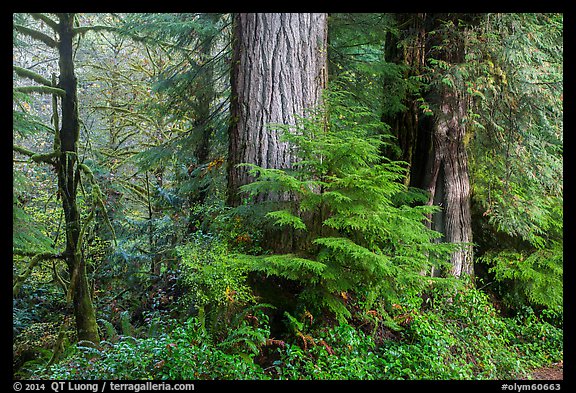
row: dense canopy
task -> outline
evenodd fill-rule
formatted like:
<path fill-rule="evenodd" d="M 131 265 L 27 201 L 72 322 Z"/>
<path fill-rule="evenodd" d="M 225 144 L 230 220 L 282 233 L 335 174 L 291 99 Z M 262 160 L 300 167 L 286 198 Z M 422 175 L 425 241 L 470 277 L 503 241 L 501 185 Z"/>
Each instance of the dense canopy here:
<path fill-rule="evenodd" d="M 563 13 L 14 13 L 13 18 L 13 361 L 14 379 L 167 379 L 176 380 L 261 379 L 377 379 L 531 379 L 535 368 L 563 363 Z"/>

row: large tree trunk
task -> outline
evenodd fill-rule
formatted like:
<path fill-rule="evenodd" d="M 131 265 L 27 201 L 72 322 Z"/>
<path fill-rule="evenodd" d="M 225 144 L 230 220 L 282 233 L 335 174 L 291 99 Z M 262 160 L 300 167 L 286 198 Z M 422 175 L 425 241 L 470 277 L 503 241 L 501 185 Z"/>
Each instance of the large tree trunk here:
<path fill-rule="evenodd" d="M 432 158 L 427 173 L 428 180 L 424 187 L 431 194 L 429 203 L 441 206 L 442 211 L 435 214 L 432 223 L 432 229 L 436 230 L 444 235 L 444 241 L 455 244 L 472 242 L 471 216 L 470 209 L 470 185 L 467 166 L 467 154 L 464 144 L 465 127 L 462 122 L 466 113 L 465 98 L 453 89 L 445 88 L 439 96 L 438 106 L 433 124 L 433 141 Z M 471 244 L 464 245 L 452 254 L 450 274 L 456 277 L 464 275 L 473 275 L 473 258 Z"/>
<path fill-rule="evenodd" d="M 319 104 L 322 90 L 326 83 L 327 49 L 327 13 L 265 13 L 259 14 L 241 13 L 234 16 L 234 37 L 232 81 L 232 123 L 229 134 L 228 203 L 234 207 L 242 203 L 238 188 L 252 180 L 245 169 L 235 167 L 240 163 L 251 163 L 267 168 L 285 169 L 290 167 L 293 160 L 286 143 L 280 141 L 279 133 L 269 127 L 269 123 L 295 124 L 295 115 L 305 115 L 305 110 Z"/>
<path fill-rule="evenodd" d="M 430 195 L 428 204 L 440 206 L 442 211 L 433 215 L 430 227 L 443 235 L 443 241 L 453 243 L 472 243 L 470 203 L 470 186 L 467 165 L 467 155 L 464 143 L 465 129 L 464 120 L 467 109 L 467 99 L 464 87 L 456 84 L 450 86 L 438 80 L 430 85 L 430 89 L 425 98 L 435 116 L 427 116 L 417 109 L 417 103 L 408 97 L 406 104 L 409 110 L 390 119 L 385 119 L 397 130 L 398 140 L 403 153 L 400 158 L 408 162 L 410 166 L 410 185 L 428 191 Z M 390 48 L 388 61 L 402 61 L 410 66 L 412 75 L 420 75 L 423 71 L 426 59 L 431 57 L 455 65 L 464 62 L 463 33 L 455 28 L 451 31 L 442 30 L 442 21 L 463 19 L 464 15 L 428 14 L 398 14 L 398 24 L 406 29 L 400 39 L 409 39 L 410 44 L 404 47 L 403 53 L 393 50 L 398 43 L 393 41 L 386 43 Z M 464 275 L 473 275 L 473 261 L 472 246 L 466 245 L 451 255 L 451 268 L 449 274 L 456 277 Z M 471 14 L 467 19 L 472 20 L 476 16 Z"/>
<path fill-rule="evenodd" d="M 234 35 L 231 108 L 232 122 L 229 132 L 228 181 L 228 205 L 239 206 L 243 198 L 238 188 L 254 180 L 249 176 L 246 168 L 235 166 L 241 163 L 251 163 L 266 168 L 285 169 L 290 168 L 294 158 L 290 152 L 288 144 L 280 140 L 280 132 L 268 126 L 274 124 L 294 125 L 298 116 L 306 116 L 306 110 L 320 105 L 322 91 L 326 84 L 327 72 L 327 14 L 280 13 L 246 14 L 234 15 Z M 270 230 L 265 240 L 275 252 L 293 252 L 298 246 L 292 230 Z M 258 196 L 257 202 L 280 202 L 289 201 L 294 197 L 286 193 Z"/>
<path fill-rule="evenodd" d="M 62 125 L 59 133 L 60 155 L 58 169 L 58 179 L 59 191 L 62 202 L 66 226 L 66 246 L 65 255 L 70 275 L 69 297 L 73 304 L 78 340 L 84 340 L 99 344 L 98 329 L 86 274 L 86 266 L 80 243 L 81 223 L 80 213 L 76 201 L 78 183 L 80 175 L 78 166 L 77 145 L 79 137 L 79 124 L 77 94 L 77 80 L 74 72 L 73 51 L 73 28 L 74 14 L 58 14 L 59 20 L 59 65 L 60 73 L 58 86 L 66 92 L 62 100 Z"/>

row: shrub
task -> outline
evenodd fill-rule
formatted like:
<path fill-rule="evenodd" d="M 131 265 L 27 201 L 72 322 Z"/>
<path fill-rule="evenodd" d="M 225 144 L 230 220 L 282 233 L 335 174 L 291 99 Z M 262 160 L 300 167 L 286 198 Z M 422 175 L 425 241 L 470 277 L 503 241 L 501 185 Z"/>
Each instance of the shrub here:
<path fill-rule="evenodd" d="M 116 343 L 102 342 L 99 348 L 76 346 L 64 361 L 50 367 L 47 371 L 35 376 L 40 378 L 89 380 L 96 379 L 146 380 L 157 379 L 191 380 L 206 379 L 262 379 L 266 378 L 261 368 L 253 362 L 253 353 L 247 352 L 245 346 L 236 344 L 245 344 L 257 334 L 258 328 L 251 330 L 244 325 L 234 328 L 237 332 L 218 345 L 214 344 L 197 319 L 191 319 L 183 325 L 176 328 L 169 333 L 164 333 L 155 338 L 146 338 L 142 339 L 124 336 Z"/>
<path fill-rule="evenodd" d="M 214 334 L 218 329 L 223 330 L 229 325 L 231 318 L 241 310 L 255 301 L 250 287 L 247 284 L 247 271 L 234 259 L 229 256 L 227 246 L 221 239 L 197 231 L 188 243 L 177 248 L 178 255 L 181 259 L 179 285 L 183 295 L 180 304 L 184 309 L 185 315 L 199 315 L 204 325 L 207 321 Z"/>

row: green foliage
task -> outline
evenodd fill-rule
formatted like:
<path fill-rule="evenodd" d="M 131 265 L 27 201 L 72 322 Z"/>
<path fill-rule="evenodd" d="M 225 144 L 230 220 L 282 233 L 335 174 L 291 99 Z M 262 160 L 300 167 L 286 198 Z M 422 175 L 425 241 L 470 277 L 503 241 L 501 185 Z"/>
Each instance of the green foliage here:
<path fill-rule="evenodd" d="M 12 207 L 13 217 L 13 227 L 12 242 L 14 251 L 28 253 L 55 252 L 56 247 L 54 243 L 57 238 L 60 210 L 56 198 L 43 188 L 36 189 L 35 186 L 42 184 L 49 175 L 34 167 L 28 167 L 21 171 L 16 169 L 13 173 L 13 203 Z"/>
<path fill-rule="evenodd" d="M 483 293 L 474 289 L 466 289 L 456 292 L 434 293 L 428 301 L 433 304 L 429 311 L 413 313 L 414 317 L 404 335 L 409 344 L 405 348 L 401 348 L 401 353 L 409 353 L 407 361 L 408 368 L 404 378 L 413 378 L 412 373 L 423 373 L 429 363 L 433 366 L 426 371 L 430 378 L 437 379 L 455 378 L 460 379 L 473 378 L 477 379 L 512 378 L 522 370 L 517 354 L 508 347 L 509 334 L 505 325 Z"/>
<path fill-rule="evenodd" d="M 231 319 L 225 335 L 216 340 L 206 329 L 201 318 L 193 318 L 152 338 L 120 337 L 117 343 L 105 341 L 97 348 L 77 346 L 69 349 L 65 359 L 43 371 L 43 367 L 36 368 L 32 378 L 65 379 L 173 379 L 177 380 L 220 379 L 266 379 L 287 380 L 305 379 L 328 380 L 384 380 L 515 379 L 524 377 L 530 369 L 555 362 L 562 358 L 563 350 L 562 329 L 554 326 L 528 308 L 513 318 L 502 318 L 483 292 L 471 288 L 449 291 L 443 289 L 430 291 L 426 301 L 413 295 L 404 296 L 400 304 L 395 305 L 391 318 L 406 327 L 401 333 L 389 336 L 389 330 L 382 328 L 371 334 L 345 322 L 332 327 L 312 326 L 307 313 L 302 320 L 284 313 L 295 339 L 290 342 L 271 339 L 265 305 L 246 308 Z M 545 317 L 551 320 L 558 317 L 549 312 Z"/>
<path fill-rule="evenodd" d="M 18 92 L 13 92 L 13 106 L 18 109 L 13 109 L 13 131 L 17 133 L 18 136 L 23 137 L 27 137 L 35 135 L 41 132 L 46 132 L 53 131 L 43 120 L 40 116 L 31 113 L 31 104 L 33 104 L 31 97 L 24 93 Z"/>
<path fill-rule="evenodd" d="M 474 112 L 470 123 L 473 134 L 471 166 L 473 194 L 484 215 L 497 230 L 530 243 L 531 247 L 542 249 L 551 247 L 550 242 L 562 241 L 563 215 L 563 71 L 562 14 L 497 14 L 486 18 L 484 29 L 476 31 L 470 37 L 470 50 L 467 65 L 469 77 L 468 90 L 475 95 Z"/>
<path fill-rule="evenodd" d="M 451 246 L 434 242 L 439 235 L 425 226 L 426 215 L 434 211 L 434 207 L 408 205 L 420 197 L 415 191 L 407 189 L 402 182 L 406 173 L 404 163 L 382 160 L 380 150 L 384 142 L 378 133 L 381 125 L 366 108 L 343 105 L 345 93 L 333 92 L 326 99 L 326 112 L 319 111 L 299 120 L 296 132 L 281 126 L 282 136 L 292 146 L 296 159 L 292 170 L 267 169 L 249 165 L 255 181 L 241 188 L 250 195 L 272 192 L 292 193 L 297 202 L 285 208 L 286 203 L 280 203 L 281 209 L 268 212 L 265 216 L 281 227 L 292 227 L 297 234 L 306 231 L 311 238 L 311 244 L 301 246 L 302 257 L 291 255 L 279 256 L 240 256 L 244 260 L 253 260 L 250 269 L 297 280 L 307 287 L 304 291 L 310 302 L 309 307 L 326 306 L 341 319 L 351 316 L 342 305 L 341 292 L 363 290 L 370 299 L 383 298 L 385 303 L 391 304 L 399 293 L 415 288 L 424 283 L 422 272 L 445 261 Z"/>
<path fill-rule="evenodd" d="M 82 245 L 103 339 L 97 348 L 74 344 L 74 332 L 63 329 L 65 339 L 58 345 L 58 315 L 70 309 L 61 295 L 69 277 L 63 260 L 44 260 L 33 269 L 13 302 L 14 376 L 25 379 L 263 379 L 372 380 L 421 379 L 523 379 L 530 369 L 563 359 L 563 225 L 562 14 L 486 14 L 466 31 L 466 64 L 455 65 L 426 55 L 418 71 L 394 62 L 396 49 L 406 57 L 423 55 L 400 31 L 414 24 L 393 25 L 394 14 L 329 14 L 328 78 L 340 90 L 328 92 L 323 107 L 298 120 L 296 126 L 275 125 L 297 159 L 288 171 L 247 165 L 257 180 L 245 187 L 245 204 L 233 210 L 224 206 L 229 93 L 230 14 L 179 14 L 120 14 L 120 35 L 81 36 L 85 46 L 77 49 L 77 71 L 83 139 L 78 151 L 83 175 L 78 201 L 82 215 Z M 477 261 L 486 266 L 492 289 L 514 313 L 503 318 L 483 292 L 468 288 L 460 281 L 428 277 L 428 271 L 444 267 L 454 246 L 438 242 L 439 234 L 427 228 L 427 217 L 438 209 L 426 205 L 428 197 L 423 191 L 406 187 L 407 163 L 381 158 L 397 147 L 388 135 L 394 130 L 380 120 L 420 108 L 424 116 L 434 113 L 421 94 L 431 85 L 463 87 L 474 102 L 468 114 L 466 136 L 480 251 Z M 53 150 L 50 97 L 13 92 L 13 132 L 21 151 L 15 150 L 13 221 L 14 276 L 26 270 L 30 254 L 63 250 L 65 238 L 53 172 L 39 168 L 23 151 L 29 148 L 41 154 Z M 51 71 L 32 39 L 14 32 L 15 64 Z M 271 227 L 292 235 L 296 246 L 291 253 L 271 255 L 267 236 Z M 463 32 L 451 21 L 427 36 L 438 42 L 432 57 Z M 252 204 L 252 197 L 273 193 L 290 196 L 290 202 Z M 13 14 L 16 25 L 41 25 L 24 14 Z"/>
<path fill-rule="evenodd" d="M 562 307 L 563 217 L 563 14 L 539 13 L 513 14 L 488 14 L 481 25 L 469 31 L 465 69 L 467 92 L 473 99 L 468 119 L 471 182 L 476 230 L 475 238 L 479 246 L 478 261 L 489 266 L 487 281 L 496 281 L 495 291 L 504 301 L 506 306 L 516 310 L 528 305 L 537 308 L 548 307 L 558 311 Z"/>
<path fill-rule="evenodd" d="M 235 259 L 244 270 L 263 273 L 266 276 L 277 276 L 292 280 L 314 283 L 319 281 L 326 266 L 326 265 L 320 262 L 299 257 L 293 254 L 275 255 L 254 256 L 242 254 L 234 255 Z"/>
<path fill-rule="evenodd" d="M 46 230 L 41 223 L 36 222 L 22 207 L 20 203 L 15 196 L 13 200 L 13 235 L 12 240 L 14 249 L 22 251 L 22 250 L 31 251 L 37 253 L 53 250 L 53 240 L 46 235 Z"/>
<path fill-rule="evenodd" d="M 328 36 L 329 41 L 328 56 L 328 81 L 340 80 L 345 90 L 351 92 L 350 103 L 359 104 L 373 112 L 375 116 L 379 116 L 384 112 L 391 112 L 399 110 L 404 107 L 400 98 L 410 87 L 401 79 L 402 66 L 385 61 L 384 45 L 387 35 L 395 32 L 393 25 L 393 15 L 384 13 L 332 13 L 329 17 L 328 27 L 329 31 Z"/>
<path fill-rule="evenodd" d="M 281 351 L 282 356 L 276 368 L 280 379 L 377 379 L 384 380 L 407 379 L 514 379 L 524 374 L 527 369 L 556 361 L 562 356 L 562 330 L 535 318 L 504 319 L 499 316 L 484 294 L 476 290 L 470 289 L 449 294 L 436 292 L 427 302 L 427 310 L 402 306 L 398 307 L 395 318 L 406 326 L 399 340 L 389 339 L 377 345 L 374 336 L 370 336 L 345 323 L 316 334 L 310 333 L 316 344 L 306 349 L 292 345 Z"/>
<path fill-rule="evenodd" d="M 198 319 L 190 319 L 185 324 L 157 337 L 140 339 L 131 337 L 123 337 L 116 343 L 102 342 L 99 348 L 94 348 L 78 346 L 72 350 L 65 361 L 51 367 L 42 375 L 37 376 L 58 379 L 111 379 L 132 380 L 171 379 L 175 380 L 224 379 L 267 379 L 261 368 L 254 364 L 253 359 L 254 353 L 263 345 L 267 332 L 263 315 L 253 310 L 254 314 L 250 316 L 263 323 L 255 325 L 245 319 L 230 326 L 230 335 L 220 343 L 213 344 Z"/>
<path fill-rule="evenodd" d="M 478 262 L 485 263 L 490 266 L 489 272 L 494 274 L 494 278 L 500 285 L 501 295 L 509 308 L 518 309 L 524 306 L 546 307 L 556 311 L 561 311 L 563 307 L 563 249 L 558 245 L 551 249 L 538 250 L 531 253 L 512 251 L 489 252 L 478 258 Z"/>
<path fill-rule="evenodd" d="M 538 367 L 553 362 L 557 362 L 563 359 L 563 318 L 562 314 L 551 310 L 545 310 L 537 315 L 531 307 L 523 307 L 513 319 L 504 319 L 511 333 L 511 345 L 523 356 L 528 367 Z"/>
<path fill-rule="evenodd" d="M 184 294 L 180 304 L 188 314 L 198 314 L 203 324 L 207 324 L 213 334 L 220 334 L 230 323 L 231 318 L 242 309 L 254 302 L 255 299 L 251 289 L 247 284 L 247 271 L 242 264 L 228 254 L 226 244 L 211 236 L 198 231 L 186 245 L 178 247 L 177 252 L 181 259 L 179 285 Z"/>

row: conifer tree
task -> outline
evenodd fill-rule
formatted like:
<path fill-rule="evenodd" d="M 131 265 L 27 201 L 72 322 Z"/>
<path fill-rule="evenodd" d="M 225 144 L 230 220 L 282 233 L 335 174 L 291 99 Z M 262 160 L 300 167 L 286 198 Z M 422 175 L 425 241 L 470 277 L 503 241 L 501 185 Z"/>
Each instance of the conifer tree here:
<path fill-rule="evenodd" d="M 467 68 L 469 75 L 467 84 L 469 93 L 474 97 L 470 126 L 471 169 L 479 259 L 498 283 L 498 291 L 512 308 L 527 304 L 557 309 L 562 308 L 563 246 L 563 18 L 561 14 L 546 13 L 538 14 L 488 14 L 481 25 L 473 31 L 468 40 L 469 54 Z"/>
<path fill-rule="evenodd" d="M 319 110 L 305 118 L 299 118 L 296 124 L 296 132 L 286 125 L 278 125 L 283 131 L 283 140 L 287 141 L 296 159 L 291 169 L 264 168 L 253 164 L 244 164 L 256 179 L 240 188 L 257 202 L 260 194 L 287 192 L 297 195 L 293 202 L 278 201 L 269 205 L 268 212 L 262 220 L 266 220 L 283 229 L 293 229 L 298 237 L 308 241 L 294 253 L 269 256 L 239 256 L 248 270 L 300 282 L 304 289 L 297 295 L 303 304 L 320 312 L 331 311 L 340 319 L 350 318 L 351 314 L 346 305 L 348 296 L 362 302 L 367 311 L 373 306 L 385 315 L 392 303 L 398 302 L 403 293 L 414 293 L 424 288 L 430 280 L 420 272 L 434 268 L 445 268 L 448 255 L 454 251 L 454 245 L 435 243 L 439 233 L 426 227 L 427 216 L 438 209 L 420 204 L 427 198 L 423 193 L 406 187 L 403 182 L 407 172 L 403 163 L 382 158 L 380 152 L 383 144 L 388 143 L 380 134 L 382 125 L 368 108 L 357 106 L 346 106 L 350 99 L 347 94 L 331 91 L 325 111 Z"/>
<path fill-rule="evenodd" d="M 403 152 L 401 156 L 411 164 L 410 185 L 426 190 L 429 194 L 428 204 L 442 207 L 441 211 L 433 216 L 430 223 L 431 228 L 443 233 L 443 241 L 461 245 L 451 257 L 452 266 L 447 273 L 456 277 L 473 275 L 472 227 L 470 205 L 471 195 L 467 152 L 465 144 L 466 132 L 466 120 L 469 98 L 459 69 L 465 62 L 465 33 L 468 26 L 477 22 L 477 15 L 473 14 L 397 14 L 398 26 L 403 26 L 402 38 L 406 49 L 400 53 L 394 50 L 397 41 L 392 40 L 386 44 L 391 48 L 388 53 L 392 61 L 400 61 L 409 65 L 414 76 L 427 79 L 421 97 L 411 97 L 412 103 L 407 105 L 408 111 L 397 115 L 395 124 Z M 414 102 L 420 102 L 419 109 L 415 108 Z"/>

